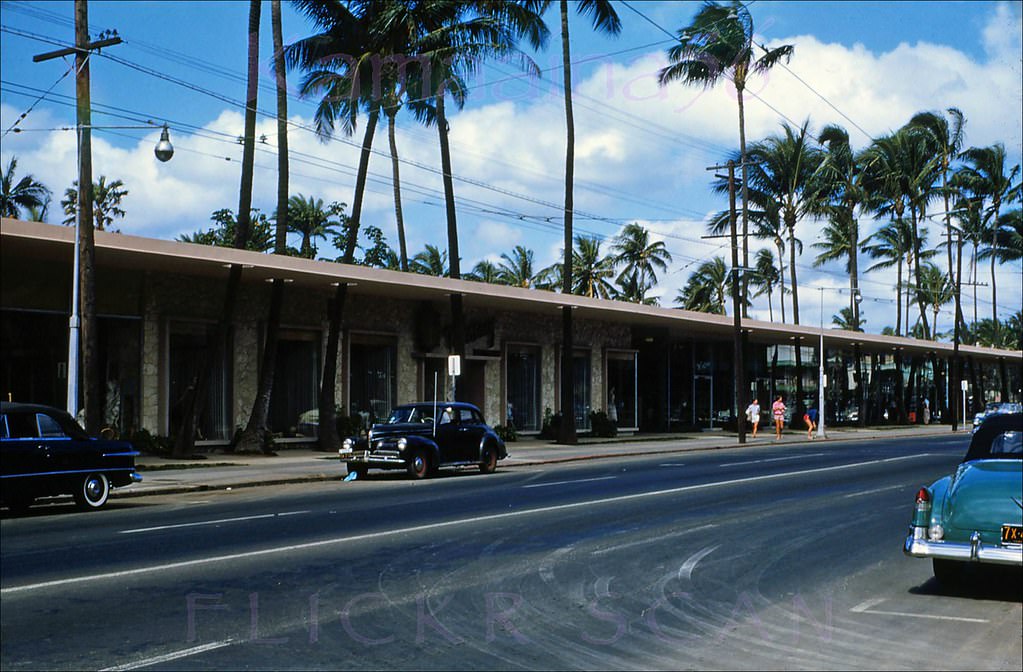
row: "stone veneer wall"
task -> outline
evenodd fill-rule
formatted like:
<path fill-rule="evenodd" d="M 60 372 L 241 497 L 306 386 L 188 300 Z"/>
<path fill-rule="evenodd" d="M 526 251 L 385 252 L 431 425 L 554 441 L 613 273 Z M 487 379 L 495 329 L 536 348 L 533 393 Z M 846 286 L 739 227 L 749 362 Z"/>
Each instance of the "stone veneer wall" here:
<path fill-rule="evenodd" d="M 146 273 L 143 303 L 142 386 L 142 426 L 153 433 L 166 432 L 164 349 L 168 322 L 173 320 L 215 322 L 223 309 L 223 293 L 226 282 L 226 269 L 223 281 L 162 274 Z M 416 350 L 415 323 L 419 302 L 351 294 L 347 298 L 340 349 L 344 355 L 351 332 L 365 332 L 394 338 L 397 346 L 397 398 L 399 403 L 419 400 L 421 362 L 411 354 Z M 559 408 L 557 359 L 561 333 L 561 314 L 541 315 L 507 311 L 495 312 L 482 308 L 466 309 L 466 322 L 493 323 L 493 343 L 488 335 L 469 345 L 502 351 L 508 342 L 538 345 L 541 353 L 541 410 Z M 258 385 L 259 360 L 271 284 L 242 284 L 234 330 L 232 373 L 232 412 L 235 426 L 245 425 Z M 629 327 L 612 323 L 575 319 L 575 347 L 589 350 L 591 358 L 591 408 L 606 411 L 603 371 L 604 353 L 609 348 L 631 348 L 631 332 Z M 286 287 L 281 322 L 284 328 L 319 330 L 325 350 L 327 331 L 326 303 L 333 291 Z M 493 424 L 503 424 L 506 400 L 503 360 L 488 360 L 484 363 L 484 416 Z M 347 362 L 342 361 L 335 381 L 337 403 L 343 408 L 347 407 Z M 432 302 L 437 319 L 446 327 L 450 319 L 446 301 Z M 447 355 L 447 343 L 441 342 L 431 353 Z"/>

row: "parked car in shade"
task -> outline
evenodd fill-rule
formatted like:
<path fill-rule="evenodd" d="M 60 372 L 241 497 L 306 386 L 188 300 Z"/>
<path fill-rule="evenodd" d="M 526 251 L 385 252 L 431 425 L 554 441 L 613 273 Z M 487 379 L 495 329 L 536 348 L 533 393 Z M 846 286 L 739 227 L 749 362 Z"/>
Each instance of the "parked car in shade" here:
<path fill-rule="evenodd" d="M 1023 567 L 1023 413 L 1004 414 L 999 413 L 986 418 L 974 434 L 965 457 L 953 473 L 919 490 L 909 533 L 904 542 L 904 554 L 914 557 L 932 559 L 934 574 L 941 582 L 955 582 L 966 563 L 985 563 Z"/>
<path fill-rule="evenodd" d="M 386 421 L 373 425 L 365 437 L 345 438 L 338 457 L 346 464 L 349 472 L 363 477 L 370 468 L 389 469 L 405 469 L 412 478 L 421 479 L 433 474 L 442 467 L 477 466 L 482 473 L 491 473 L 496 470 L 497 462 L 508 457 L 504 442 L 485 421 L 479 409 L 472 404 L 460 402 L 422 402 L 398 406 L 392 410 Z"/>
<path fill-rule="evenodd" d="M 983 411 L 976 414 L 973 420 L 973 431 L 976 431 L 984 419 L 992 415 L 1000 413 L 1019 413 L 1023 412 L 1023 404 L 1016 402 L 991 402 L 986 405 Z"/>
<path fill-rule="evenodd" d="M 40 497 L 72 494 L 80 509 L 90 510 L 102 508 L 107 502 L 111 489 L 142 481 L 142 477 L 136 472 L 134 460 L 138 453 L 129 442 L 90 437 L 66 411 L 43 405 L 2 402 L 0 406 L 0 501 L 11 509 L 24 510 Z"/>

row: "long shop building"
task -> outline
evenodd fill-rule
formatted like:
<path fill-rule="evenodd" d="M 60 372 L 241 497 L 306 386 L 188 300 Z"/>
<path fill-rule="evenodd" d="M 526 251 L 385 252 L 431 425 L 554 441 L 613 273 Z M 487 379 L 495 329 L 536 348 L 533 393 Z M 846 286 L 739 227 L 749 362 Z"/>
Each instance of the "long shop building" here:
<path fill-rule="evenodd" d="M 154 435 L 173 436 L 181 422 L 183 401 L 205 365 L 212 380 L 198 430 L 200 445 L 225 444 L 246 421 L 256 393 L 272 280 L 286 281 L 269 426 L 279 441 L 307 441 L 316 430 L 315 412 L 326 349 L 330 301 L 339 282 L 348 286 L 334 390 L 341 413 L 367 425 L 398 403 L 451 397 L 453 381 L 459 398 L 477 404 L 492 425 L 513 424 L 519 434 L 539 433 L 553 414 L 559 413 L 560 357 L 573 357 L 574 420 L 580 433 L 590 430 L 591 412 L 605 412 L 622 433 L 658 433 L 735 426 L 734 325 L 731 317 L 223 248 L 97 231 L 95 278 L 99 368 L 104 390 L 104 422 L 125 437 L 142 428 Z M 1020 400 L 1023 352 L 960 346 L 964 388 L 952 389 L 953 344 L 745 319 L 741 322 L 746 387 L 738 397 L 742 408 L 755 396 L 765 408 L 780 394 L 790 410 L 817 404 L 819 384 L 824 380 L 826 424 L 921 422 L 925 405 L 933 421 L 949 422 L 951 403 L 971 414 L 989 400 Z M 0 230 L 0 393 L 5 399 L 65 406 L 74 239 L 72 228 L 3 218 Z M 227 344 L 210 363 L 205 349 L 223 311 L 230 266 L 242 268 L 240 291 Z M 466 353 L 457 379 L 448 375 L 451 294 L 463 297 Z M 574 340 L 569 354 L 561 348 L 561 313 L 565 304 L 573 308 Z M 826 363 L 820 376 L 821 341 Z"/>

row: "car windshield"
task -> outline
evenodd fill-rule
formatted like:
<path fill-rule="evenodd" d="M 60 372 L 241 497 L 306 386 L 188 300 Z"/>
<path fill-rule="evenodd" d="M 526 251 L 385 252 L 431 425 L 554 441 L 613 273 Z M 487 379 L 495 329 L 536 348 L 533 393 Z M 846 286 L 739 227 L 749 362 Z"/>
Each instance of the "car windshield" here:
<path fill-rule="evenodd" d="M 408 406 L 404 406 L 393 409 L 384 424 L 413 423 L 425 423 L 432 422 L 432 407 Z"/>

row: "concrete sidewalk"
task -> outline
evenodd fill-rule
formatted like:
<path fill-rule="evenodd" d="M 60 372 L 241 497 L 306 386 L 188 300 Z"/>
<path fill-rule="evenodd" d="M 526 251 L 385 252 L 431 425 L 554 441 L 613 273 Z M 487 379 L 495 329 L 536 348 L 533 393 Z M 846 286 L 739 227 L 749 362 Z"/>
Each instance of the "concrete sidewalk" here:
<path fill-rule="evenodd" d="M 180 460 L 144 455 L 135 460 L 143 479 L 142 483 L 113 490 L 111 497 L 131 497 L 330 480 L 343 480 L 347 471 L 336 455 L 303 448 L 281 448 L 275 456 L 244 454 L 210 453 L 199 459 Z M 689 451 L 739 448 L 736 433 L 709 431 L 700 433 L 648 434 L 607 439 L 582 438 L 575 446 L 558 445 L 546 440 L 522 439 L 508 444 L 509 457 L 499 463 L 499 470 L 524 466 L 613 457 L 684 453 Z M 901 437 L 952 434 L 948 425 L 826 429 L 826 438 L 817 438 L 812 442 L 821 444 L 841 440 L 865 440 Z M 746 447 L 809 443 L 804 432 L 787 430 L 780 441 L 776 441 L 772 430 L 759 432 L 756 440 L 747 435 Z M 970 429 L 968 425 L 956 433 L 968 438 Z"/>

